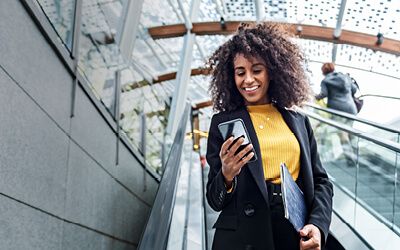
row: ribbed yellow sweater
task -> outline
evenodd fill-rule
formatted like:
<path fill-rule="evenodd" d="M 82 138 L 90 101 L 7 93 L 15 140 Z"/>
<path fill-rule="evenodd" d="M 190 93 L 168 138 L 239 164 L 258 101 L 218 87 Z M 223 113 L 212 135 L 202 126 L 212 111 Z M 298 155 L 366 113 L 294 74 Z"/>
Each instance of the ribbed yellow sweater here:
<path fill-rule="evenodd" d="M 280 184 L 280 165 L 283 161 L 287 166 L 294 180 L 297 180 L 300 169 L 300 146 L 295 136 L 289 128 L 278 110 L 271 104 L 247 106 L 252 122 L 256 132 L 260 147 L 262 161 L 265 179 L 276 184 Z"/>

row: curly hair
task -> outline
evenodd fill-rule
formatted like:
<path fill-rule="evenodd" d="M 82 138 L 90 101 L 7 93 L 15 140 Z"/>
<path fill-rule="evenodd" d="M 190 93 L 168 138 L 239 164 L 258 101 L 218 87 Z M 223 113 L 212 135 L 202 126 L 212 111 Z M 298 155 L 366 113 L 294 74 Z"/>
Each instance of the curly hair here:
<path fill-rule="evenodd" d="M 232 111 L 245 105 L 244 99 L 239 92 L 236 86 L 234 78 L 234 59 L 237 54 L 243 54 L 246 58 L 255 57 L 260 57 L 265 62 L 270 80 L 268 94 L 271 100 L 279 106 L 289 108 L 295 105 L 301 106 L 301 104 L 309 99 L 310 90 L 306 75 L 303 68 L 304 57 L 301 51 L 291 40 L 291 36 L 284 25 L 273 23 L 264 23 L 260 24 L 242 23 L 238 28 L 234 36 L 218 48 L 209 59 L 207 64 L 211 71 L 211 83 L 209 89 L 212 97 L 213 107 L 214 111 Z"/>

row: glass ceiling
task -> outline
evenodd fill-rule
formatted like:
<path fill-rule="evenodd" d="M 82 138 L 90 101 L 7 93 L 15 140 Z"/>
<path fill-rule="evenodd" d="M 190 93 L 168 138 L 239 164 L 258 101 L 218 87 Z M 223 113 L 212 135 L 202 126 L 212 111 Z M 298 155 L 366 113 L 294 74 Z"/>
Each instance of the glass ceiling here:
<path fill-rule="evenodd" d="M 139 133 L 137 127 L 139 123 L 137 119 L 140 113 L 148 114 L 151 135 L 161 136 L 165 128 L 154 128 L 160 124 L 165 125 L 169 105 L 171 104 L 171 96 L 175 90 L 176 81 L 172 79 L 159 83 L 153 83 L 159 76 L 178 71 L 185 39 L 181 37 L 154 40 L 148 33 L 148 28 L 173 24 L 184 24 L 190 10 L 192 0 L 144 0 L 132 56 L 128 61 L 121 55 L 117 40 L 118 35 L 124 22 L 124 15 L 128 0 L 84 0 L 82 8 L 82 23 L 79 48 L 79 71 L 87 79 L 95 94 L 112 113 L 114 100 L 115 84 L 115 71 L 122 71 L 121 120 L 124 131 L 132 131 L 131 137 L 137 137 Z M 375 36 L 380 32 L 385 38 L 400 40 L 400 0 L 347 0 L 345 6 L 341 5 L 342 0 L 305 0 L 301 1 L 289 0 L 197 0 L 200 1 L 196 22 L 219 22 L 222 16 L 227 21 L 257 21 L 257 13 L 266 14 L 261 20 L 335 28 L 341 17 L 341 29 L 369 34 Z M 333 53 L 336 49 L 336 64 L 341 66 L 391 77 L 400 87 L 400 56 L 344 44 L 335 45 L 327 42 L 303 39 L 295 39 L 304 51 L 309 64 L 314 64 L 311 68 L 315 70 L 315 65 L 332 60 Z M 47 16 L 66 48 L 71 49 L 74 0 L 36 0 L 39 6 Z M 230 37 L 221 35 L 195 36 L 193 48 L 193 58 L 190 66 L 192 69 L 204 67 L 207 59 L 215 49 Z M 191 77 L 188 92 L 189 101 L 194 104 L 209 100 L 208 89 L 209 77 L 200 75 Z M 311 72 L 310 77 L 311 84 L 318 84 L 315 76 L 322 72 Z M 209 116 L 212 112 L 210 108 L 202 109 L 204 115 Z M 343 16 L 338 15 L 343 7 Z"/>
<path fill-rule="evenodd" d="M 140 36 L 135 45 L 134 58 L 141 58 L 141 62 L 160 75 L 176 71 L 179 65 L 180 53 L 183 47 L 183 37 L 153 40 L 147 33 L 146 28 L 167 25 L 184 23 L 182 10 L 176 0 L 160 1 L 144 0 L 142 16 L 140 20 L 141 26 Z M 400 40 L 399 29 L 394 27 L 400 27 L 400 1 L 348 0 L 344 10 L 342 22 L 342 29 L 375 35 L 379 32 L 383 34 L 385 38 Z M 341 0 L 322 1 L 318 0 L 292 1 L 278 0 L 264 0 L 265 20 L 312 25 L 326 27 L 335 28 L 338 20 Z M 375 72 L 400 78 L 400 58 L 394 55 L 349 45 L 337 45 L 336 64 L 346 65 L 368 71 Z M 227 21 L 256 21 L 257 7 L 254 0 L 235 0 L 231 1 L 217 0 L 201 0 L 197 22 L 219 21 L 222 16 Z M 230 37 L 228 36 L 217 35 L 215 36 L 196 36 L 196 41 L 193 51 L 193 60 L 190 68 L 196 68 L 204 66 L 205 61 L 216 48 Z M 309 61 L 322 63 L 332 61 L 333 43 L 312 40 L 298 39 L 299 43 L 305 52 Z M 209 97 L 206 91 L 208 85 L 207 76 L 201 79 L 191 80 L 192 88 L 198 91 L 188 91 L 190 99 L 197 103 Z M 182 0 L 184 12 L 189 14 L 190 0 Z"/>

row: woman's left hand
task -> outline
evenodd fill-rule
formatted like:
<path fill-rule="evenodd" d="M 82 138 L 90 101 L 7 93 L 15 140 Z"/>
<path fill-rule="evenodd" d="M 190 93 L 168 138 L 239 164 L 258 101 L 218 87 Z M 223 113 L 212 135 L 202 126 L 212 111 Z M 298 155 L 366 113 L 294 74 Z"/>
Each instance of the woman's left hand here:
<path fill-rule="evenodd" d="M 313 249 L 317 250 L 321 250 L 321 233 L 319 229 L 319 228 L 312 224 L 306 224 L 300 231 L 300 235 L 303 239 L 303 237 L 307 238 L 307 240 L 301 239 L 300 242 L 300 249 L 303 250 Z"/>

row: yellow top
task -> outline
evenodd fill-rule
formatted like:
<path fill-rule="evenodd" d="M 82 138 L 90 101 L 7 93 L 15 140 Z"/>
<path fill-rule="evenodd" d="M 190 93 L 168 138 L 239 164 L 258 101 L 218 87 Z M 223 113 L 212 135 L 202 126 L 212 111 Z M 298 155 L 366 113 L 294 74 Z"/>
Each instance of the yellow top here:
<path fill-rule="evenodd" d="M 287 125 L 279 111 L 271 104 L 267 104 L 263 105 L 247 106 L 260 146 L 261 156 L 265 179 L 276 184 L 280 184 L 280 164 L 285 163 L 294 180 L 297 180 L 300 169 L 300 147 L 296 137 Z"/>

